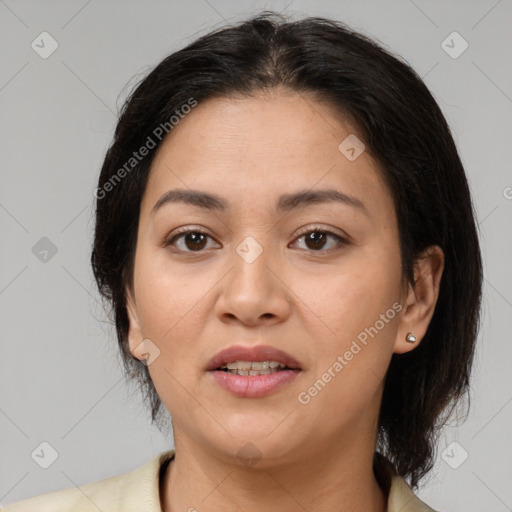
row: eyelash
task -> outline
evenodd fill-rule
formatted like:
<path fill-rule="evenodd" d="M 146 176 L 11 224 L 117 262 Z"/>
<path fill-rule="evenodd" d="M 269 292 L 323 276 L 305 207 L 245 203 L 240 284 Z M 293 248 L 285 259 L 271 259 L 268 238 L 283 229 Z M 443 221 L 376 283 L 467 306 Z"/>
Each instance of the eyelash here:
<path fill-rule="evenodd" d="M 318 250 L 308 249 L 304 249 L 304 250 L 315 253 L 329 253 L 335 250 L 339 249 L 343 246 L 348 245 L 348 240 L 331 231 L 324 229 L 319 226 L 313 226 L 304 231 L 300 232 L 297 236 L 294 241 L 296 241 L 308 234 L 313 233 L 320 233 L 332 237 L 337 240 L 337 246 L 325 250 L 323 249 Z M 207 233 L 196 228 L 184 228 L 177 232 L 168 240 L 164 241 L 163 246 L 165 247 L 172 246 L 179 239 L 183 238 L 190 233 L 205 235 L 213 240 L 213 238 Z M 201 253 L 206 251 L 203 249 L 197 251 L 177 249 L 179 250 L 175 252 L 190 253 Z"/>

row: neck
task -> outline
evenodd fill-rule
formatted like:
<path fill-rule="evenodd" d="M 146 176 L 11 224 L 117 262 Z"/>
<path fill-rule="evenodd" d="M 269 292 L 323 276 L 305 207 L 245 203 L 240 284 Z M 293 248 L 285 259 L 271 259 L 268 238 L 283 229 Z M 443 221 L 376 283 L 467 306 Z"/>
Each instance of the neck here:
<path fill-rule="evenodd" d="M 186 511 L 232 512 L 242 510 L 258 512 L 263 509 L 270 512 L 317 510 L 328 512 L 387 512 L 387 498 L 376 479 L 373 469 L 373 449 L 369 450 L 367 446 L 355 443 L 337 448 L 332 445 L 323 452 L 314 447 L 296 455 L 295 460 L 280 464 L 267 466 L 258 463 L 251 467 L 214 457 L 211 453 L 198 449 L 181 439 L 176 445 L 176 454 L 169 466 L 163 483 L 162 508 L 164 512 Z"/>

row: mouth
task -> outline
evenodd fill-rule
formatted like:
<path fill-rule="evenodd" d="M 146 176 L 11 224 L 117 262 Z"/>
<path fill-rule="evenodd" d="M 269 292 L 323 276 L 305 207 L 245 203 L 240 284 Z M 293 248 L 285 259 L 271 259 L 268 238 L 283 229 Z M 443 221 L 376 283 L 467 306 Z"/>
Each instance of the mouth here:
<path fill-rule="evenodd" d="M 238 345 L 234 345 L 217 353 L 209 362 L 205 371 L 213 371 L 215 370 L 233 372 L 246 372 L 256 371 L 258 375 L 263 373 L 272 373 L 286 369 L 299 370 L 301 369 L 299 362 L 290 355 L 283 351 L 268 345 L 261 345 L 249 347 Z M 249 373 L 241 375 L 251 375 Z"/>
<path fill-rule="evenodd" d="M 302 370 L 301 366 L 298 361 L 288 354 L 274 347 L 263 345 L 252 347 L 246 347 L 238 345 L 223 350 L 214 356 L 205 369 L 223 389 L 239 397 L 254 398 L 265 396 L 290 383 Z"/>

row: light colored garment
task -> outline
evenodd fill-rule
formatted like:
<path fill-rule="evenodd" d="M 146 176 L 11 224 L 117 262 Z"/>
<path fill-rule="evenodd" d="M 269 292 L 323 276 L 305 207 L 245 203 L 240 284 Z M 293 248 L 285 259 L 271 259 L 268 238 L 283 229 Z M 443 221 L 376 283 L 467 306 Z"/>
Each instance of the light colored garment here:
<path fill-rule="evenodd" d="M 106 512 L 161 512 L 159 493 L 159 471 L 163 463 L 174 456 L 174 449 L 159 454 L 134 471 L 83 485 L 79 488 L 74 488 L 51 492 L 12 503 L 0 508 L 0 512 L 96 512 L 100 510 Z M 436 512 L 415 495 L 404 479 L 390 473 L 387 469 L 390 480 L 390 485 L 388 497 L 388 512 Z"/>

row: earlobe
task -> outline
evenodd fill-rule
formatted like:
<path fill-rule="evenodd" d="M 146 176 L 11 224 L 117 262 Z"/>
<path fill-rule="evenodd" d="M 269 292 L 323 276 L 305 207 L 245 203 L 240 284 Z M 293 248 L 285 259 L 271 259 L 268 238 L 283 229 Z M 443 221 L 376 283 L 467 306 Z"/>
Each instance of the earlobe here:
<path fill-rule="evenodd" d="M 444 267 L 444 254 L 440 246 L 430 246 L 416 259 L 414 276 L 415 284 L 408 283 L 407 297 L 404 304 L 403 313 L 400 322 L 394 347 L 394 353 L 398 354 L 408 352 L 417 347 L 425 335 L 434 313 L 439 293 L 442 274 Z"/>

